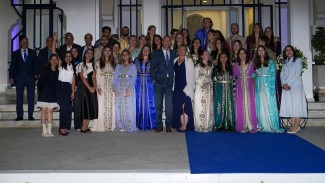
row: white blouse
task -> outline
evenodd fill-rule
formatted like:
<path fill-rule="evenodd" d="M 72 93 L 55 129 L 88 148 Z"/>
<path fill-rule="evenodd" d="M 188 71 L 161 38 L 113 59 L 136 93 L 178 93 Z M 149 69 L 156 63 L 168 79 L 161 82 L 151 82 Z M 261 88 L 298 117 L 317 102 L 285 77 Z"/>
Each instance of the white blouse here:
<path fill-rule="evenodd" d="M 67 64 L 67 69 L 65 69 L 62 67 L 59 68 L 59 76 L 58 80 L 62 82 L 70 82 L 68 83 L 72 84 L 73 76 L 74 73 L 72 64 L 68 65 Z"/>
<path fill-rule="evenodd" d="M 82 71 L 83 76 L 86 78 L 87 78 L 87 75 L 92 72 L 94 71 L 94 69 L 92 63 L 86 63 L 87 67 L 85 67 L 83 62 L 82 62 L 78 64 L 76 68 L 76 71 L 79 75 Z"/>

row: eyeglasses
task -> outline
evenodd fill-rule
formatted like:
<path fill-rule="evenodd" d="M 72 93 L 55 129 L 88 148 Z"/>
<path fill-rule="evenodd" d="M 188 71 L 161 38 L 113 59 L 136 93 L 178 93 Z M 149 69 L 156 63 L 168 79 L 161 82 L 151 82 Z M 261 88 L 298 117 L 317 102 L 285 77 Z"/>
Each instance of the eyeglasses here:
<path fill-rule="evenodd" d="M 74 37 L 70 36 L 67 36 L 66 39 L 72 39 Z"/>

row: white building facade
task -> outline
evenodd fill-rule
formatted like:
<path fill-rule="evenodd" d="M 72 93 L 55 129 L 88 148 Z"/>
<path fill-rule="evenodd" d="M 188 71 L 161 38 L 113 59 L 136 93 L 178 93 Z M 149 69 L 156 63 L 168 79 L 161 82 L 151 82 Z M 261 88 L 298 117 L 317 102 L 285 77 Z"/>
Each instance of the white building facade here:
<path fill-rule="evenodd" d="M 111 0 L 55 0 L 56 6 L 53 21 L 52 30 L 49 30 L 48 19 L 50 12 L 46 13 L 47 10 L 42 10 L 43 14 L 39 13 L 27 12 L 25 34 L 29 38 L 30 48 L 34 48 L 39 49 L 45 46 L 45 38 L 52 32 L 60 32 L 61 37 L 66 32 L 70 32 L 74 34 L 75 42 L 80 45 L 84 45 L 84 35 L 89 32 L 94 36 L 93 44 L 101 35 L 101 27 L 106 25 L 112 27 L 112 34 L 118 34 L 121 27 L 126 26 L 130 27 L 130 33 L 138 36 L 142 34 L 146 35 L 148 26 L 152 24 L 156 26 L 157 33 L 163 36 L 169 33 L 172 28 L 186 28 L 191 31 L 196 26 L 200 26 L 199 22 L 191 22 L 190 17 L 200 16 L 205 17 L 211 17 L 214 23 L 214 29 L 219 29 L 227 38 L 230 34 L 230 24 L 235 22 L 240 25 L 240 34 L 244 36 L 248 36 L 251 24 L 259 22 L 265 27 L 271 26 L 273 28 L 275 35 L 280 37 L 282 42 L 282 48 L 289 44 L 301 49 L 308 60 L 308 68 L 303 74 L 303 80 L 307 99 L 313 102 L 312 63 L 312 54 L 311 37 L 314 31 L 317 26 L 325 26 L 325 3 L 321 0 L 213 0 L 206 1 L 198 0 Z M 21 18 L 15 10 L 10 1 L 0 1 L 0 8 L 1 25 L 0 29 L 1 45 L 0 54 L 0 92 L 4 92 L 9 87 L 8 80 L 8 71 L 12 49 L 17 48 L 17 39 L 12 41 L 13 33 L 18 33 L 21 28 Z M 40 3 L 36 0 L 29 0 L 28 3 L 33 4 Z M 40 26 L 45 28 L 35 31 L 34 28 Z M 32 18 L 36 14 L 36 21 Z M 18 5 L 21 1 L 15 0 Z M 64 15 L 59 15 L 64 11 Z M 48 0 L 48 3 L 53 1 Z"/>

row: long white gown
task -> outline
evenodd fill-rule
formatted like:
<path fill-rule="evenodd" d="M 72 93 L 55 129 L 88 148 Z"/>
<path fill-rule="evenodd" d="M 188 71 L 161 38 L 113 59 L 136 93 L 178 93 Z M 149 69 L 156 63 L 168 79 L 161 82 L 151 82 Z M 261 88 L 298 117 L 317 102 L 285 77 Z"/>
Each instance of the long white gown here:
<path fill-rule="evenodd" d="M 202 132 L 207 132 L 212 131 L 213 126 L 214 122 L 213 101 L 213 86 L 211 78 L 212 68 L 210 67 L 204 68 L 198 65 L 195 69 L 195 84 L 194 105 L 194 121 L 195 131 Z"/>
<path fill-rule="evenodd" d="M 95 67 L 97 72 L 96 71 L 97 88 L 101 88 L 102 92 L 102 94 L 101 95 L 97 94 L 98 100 L 98 119 L 94 119 L 93 124 L 92 131 L 97 131 L 101 132 L 108 131 L 114 131 L 115 129 L 115 119 L 114 100 L 115 94 L 114 96 L 113 83 L 114 69 L 110 64 L 106 64 L 104 68 L 102 69 L 101 70 L 98 62 Z"/>
<path fill-rule="evenodd" d="M 280 112 L 280 116 L 283 117 L 300 117 L 302 118 L 307 117 L 307 107 L 306 100 L 302 78 L 301 74 L 302 70 L 302 62 L 301 58 L 296 58 L 296 61 L 293 62 L 293 58 L 289 60 L 286 60 L 284 65 L 283 63 L 283 65 L 281 73 L 281 82 L 283 86 L 283 84 L 287 84 L 292 88 L 288 91 L 284 90 L 282 90 L 282 94 Z"/>

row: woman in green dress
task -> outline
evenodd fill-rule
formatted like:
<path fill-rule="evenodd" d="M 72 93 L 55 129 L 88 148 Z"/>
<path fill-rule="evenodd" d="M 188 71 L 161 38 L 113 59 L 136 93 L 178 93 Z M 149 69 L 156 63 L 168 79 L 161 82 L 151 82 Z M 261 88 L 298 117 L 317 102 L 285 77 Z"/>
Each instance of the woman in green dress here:
<path fill-rule="evenodd" d="M 214 66 L 211 77 L 215 84 L 214 101 L 214 124 L 213 131 L 235 132 L 235 117 L 233 91 L 232 70 L 232 66 L 228 57 L 228 54 L 224 52 L 221 52 L 218 58 L 218 64 Z"/>

